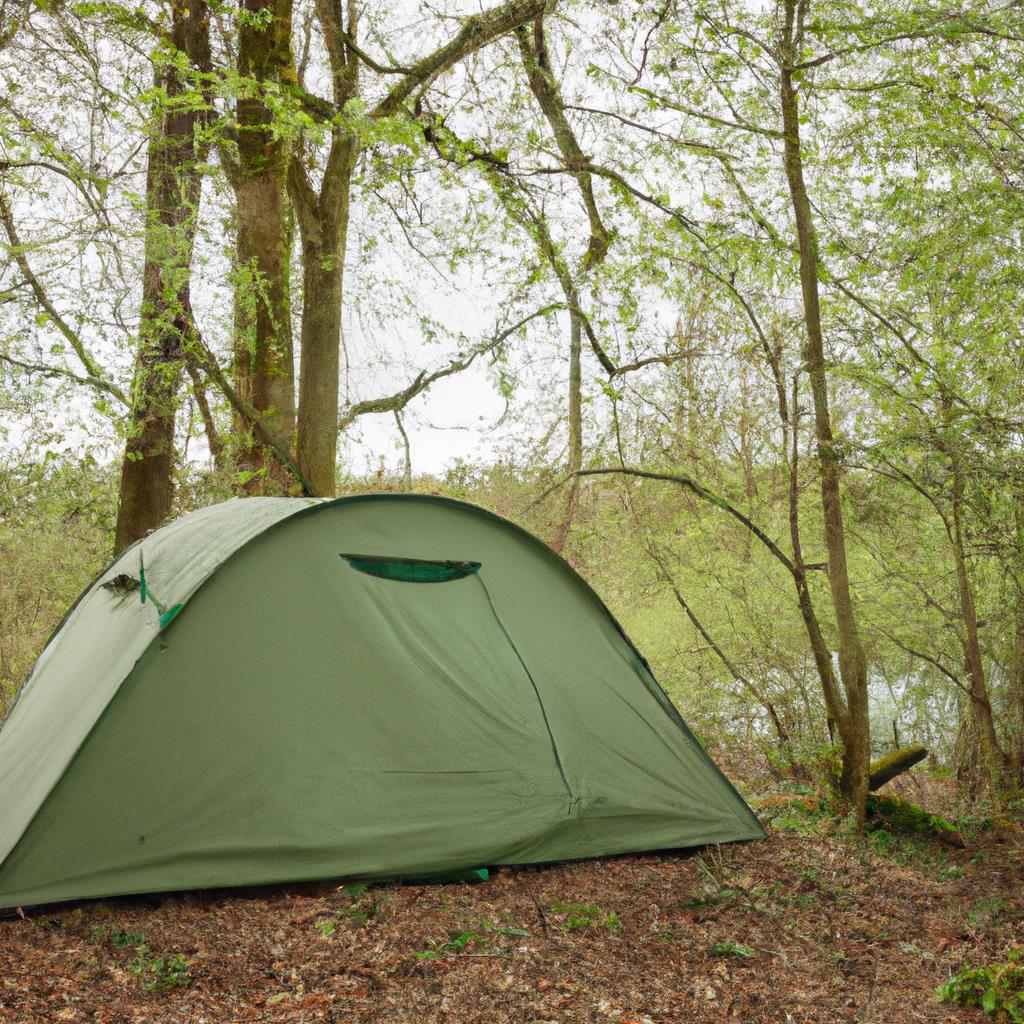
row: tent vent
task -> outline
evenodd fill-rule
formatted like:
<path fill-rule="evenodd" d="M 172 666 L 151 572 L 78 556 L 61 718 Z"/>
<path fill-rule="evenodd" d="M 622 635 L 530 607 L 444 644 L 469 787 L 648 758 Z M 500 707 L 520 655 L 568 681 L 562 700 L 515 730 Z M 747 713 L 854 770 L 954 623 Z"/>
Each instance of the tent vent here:
<path fill-rule="evenodd" d="M 355 569 L 363 573 L 383 579 L 408 582 L 429 583 L 446 582 L 459 579 L 477 573 L 481 566 L 480 562 L 452 561 L 436 561 L 388 556 L 383 556 L 341 553 L 341 557 Z"/>

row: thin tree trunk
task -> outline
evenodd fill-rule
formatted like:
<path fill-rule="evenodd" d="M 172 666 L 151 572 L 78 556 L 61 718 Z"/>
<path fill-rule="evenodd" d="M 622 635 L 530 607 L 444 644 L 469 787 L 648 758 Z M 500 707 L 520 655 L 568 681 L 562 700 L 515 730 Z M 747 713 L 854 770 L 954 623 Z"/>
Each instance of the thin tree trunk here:
<path fill-rule="evenodd" d="M 1002 788 L 1006 759 L 997 735 L 979 639 L 975 597 L 968 570 L 962 523 L 963 477 L 957 456 L 951 453 L 952 471 L 952 489 L 950 523 L 952 530 L 953 551 L 957 577 L 960 609 L 964 630 L 963 644 L 966 669 L 970 686 L 971 710 L 975 720 L 982 758 L 985 768 L 997 792 Z"/>
<path fill-rule="evenodd" d="M 1012 556 L 1015 602 L 1013 645 L 1010 661 L 1009 688 L 1011 711 L 1011 720 L 1015 717 L 1014 726 L 1015 732 L 1009 745 L 1010 768 L 1019 785 L 1024 785 L 1024 576 L 1019 568 L 1024 557 L 1024 491 L 1019 484 L 1014 489 L 1014 515 L 1015 543 Z"/>
<path fill-rule="evenodd" d="M 198 135 L 206 116 L 203 102 L 188 102 L 187 95 L 193 87 L 171 61 L 159 60 L 155 87 L 166 94 L 166 109 L 150 141 L 147 165 L 146 204 L 146 234 L 138 362 L 134 377 L 120 485 L 114 548 L 116 554 L 164 523 L 171 515 L 174 493 L 175 427 L 182 369 L 185 310 L 189 307 L 190 269 L 202 184 L 202 162 L 208 146 Z M 167 43 L 201 73 L 209 71 L 211 61 L 204 0 L 175 0 L 171 7 L 172 27 Z"/>
<path fill-rule="evenodd" d="M 583 452 L 581 374 L 582 328 L 580 318 L 576 313 L 570 312 L 570 344 L 568 386 L 568 472 L 574 474 L 582 468 Z M 552 544 L 553 550 L 560 554 L 563 552 L 578 505 L 579 495 L 579 476 L 573 476 L 562 520 Z"/>
<path fill-rule="evenodd" d="M 797 0 L 786 0 L 782 64 L 780 68 L 780 101 L 784 132 L 784 167 L 796 225 L 806 344 L 804 354 L 813 400 L 818 462 L 820 470 L 824 534 L 829 560 L 829 578 L 836 624 L 840 674 L 845 694 L 846 711 L 835 720 L 843 743 L 840 792 L 853 806 L 862 822 L 867 794 L 870 753 L 867 664 L 856 621 L 848 570 L 841 496 L 839 456 L 834 442 L 829 405 L 818 282 L 819 252 L 811 207 L 804 179 L 797 90 L 792 70 L 798 60 L 801 27 L 797 22 Z"/>
<path fill-rule="evenodd" d="M 219 472 L 226 470 L 226 452 L 224 443 L 216 424 L 206 391 L 205 384 L 194 353 L 188 352 L 186 358 L 186 368 L 192 384 L 192 390 L 202 420 L 207 442 L 214 468 Z"/>
<path fill-rule="evenodd" d="M 579 281 L 589 277 L 605 258 L 613 236 L 604 225 L 594 194 L 591 174 L 585 169 L 588 160 L 566 115 L 558 81 L 553 74 L 553 64 L 545 36 L 543 18 L 537 17 L 531 29 L 523 25 L 516 33 L 524 68 L 533 94 L 551 130 L 564 162 L 575 178 L 588 216 L 589 230 L 588 246 L 580 261 L 576 275 Z M 541 245 L 560 281 L 570 310 L 570 342 L 568 388 L 568 472 L 574 474 L 581 468 L 583 460 L 581 346 L 584 314 L 579 307 L 578 281 L 572 281 L 572 273 L 553 245 Z M 574 475 L 564 514 L 552 544 L 554 551 L 562 553 L 578 506 L 579 478 Z"/>
<path fill-rule="evenodd" d="M 409 438 L 403 422 L 402 412 L 396 409 L 393 414 L 403 445 L 403 490 L 410 493 L 412 489 L 412 472 L 411 449 Z"/>

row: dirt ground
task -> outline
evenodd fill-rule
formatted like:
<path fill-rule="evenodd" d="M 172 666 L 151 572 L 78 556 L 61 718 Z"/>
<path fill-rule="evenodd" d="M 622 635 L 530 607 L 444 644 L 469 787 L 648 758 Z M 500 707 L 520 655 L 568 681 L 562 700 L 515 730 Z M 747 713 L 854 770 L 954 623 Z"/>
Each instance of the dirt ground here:
<path fill-rule="evenodd" d="M 155 1022 L 467 1022 L 661 1024 L 665 1022 L 899 1022 L 984 1020 L 980 1012 L 947 1007 L 936 999 L 936 988 L 965 962 L 983 964 L 1024 939 L 1024 840 L 1019 832 L 984 832 L 961 851 L 881 834 L 866 838 L 849 835 L 833 822 L 785 812 L 765 842 L 668 854 L 630 856 L 532 869 L 499 870 L 484 884 L 373 887 L 322 885 L 114 900 L 32 912 L 0 921 L 0 1021 Z"/>

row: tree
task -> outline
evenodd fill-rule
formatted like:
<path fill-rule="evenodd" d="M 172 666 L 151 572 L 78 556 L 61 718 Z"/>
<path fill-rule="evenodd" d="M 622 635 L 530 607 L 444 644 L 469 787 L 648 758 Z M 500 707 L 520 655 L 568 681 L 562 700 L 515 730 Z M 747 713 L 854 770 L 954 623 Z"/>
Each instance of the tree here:
<path fill-rule="evenodd" d="M 116 554 L 165 522 L 171 515 L 174 492 L 175 424 L 178 411 L 182 371 L 185 363 L 190 310 L 191 268 L 206 155 L 209 145 L 204 132 L 208 118 L 211 60 L 207 22 L 209 13 L 203 0 L 171 0 L 169 32 L 159 40 L 154 54 L 153 127 L 148 149 L 145 201 L 145 243 L 137 368 L 134 377 L 122 467 L 114 548 Z"/>

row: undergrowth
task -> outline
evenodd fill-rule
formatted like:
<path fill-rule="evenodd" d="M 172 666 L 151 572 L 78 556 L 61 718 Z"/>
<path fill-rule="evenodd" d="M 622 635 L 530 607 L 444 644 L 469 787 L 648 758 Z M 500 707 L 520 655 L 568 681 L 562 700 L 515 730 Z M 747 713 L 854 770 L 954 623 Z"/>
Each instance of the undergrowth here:
<path fill-rule="evenodd" d="M 978 1008 L 997 1021 L 1024 1024 L 1024 949 L 1014 948 L 1008 950 L 1003 961 L 990 965 L 975 967 L 966 967 L 947 981 L 937 992 L 941 1000 L 952 1005 Z"/>

